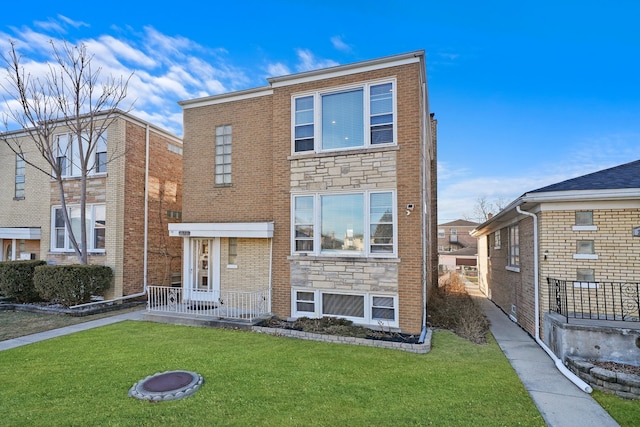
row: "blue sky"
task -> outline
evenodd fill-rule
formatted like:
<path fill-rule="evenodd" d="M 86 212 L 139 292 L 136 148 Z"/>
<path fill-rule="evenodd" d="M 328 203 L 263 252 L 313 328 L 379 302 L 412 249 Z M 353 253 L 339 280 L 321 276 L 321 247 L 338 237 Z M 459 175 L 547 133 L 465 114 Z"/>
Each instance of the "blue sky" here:
<path fill-rule="evenodd" d="M 634 0 L 590 1 L 438 1 L 263 1 L 162 3 L 140 1 L 99 3 L 35 1 L 29 2 L 28 10 L 14 1 L 4 5 L 0 25 L 0 51 L 7 52 L 9 39 L 13 40 L 33 71 L 48 57 L 48 40 L 85 43 L 106 76 L 134 73 L 127 100 L 135 101 L 133 114 L 181 135 L 181 110 L 176 101 L 264 85 L 268 77 L 425 49 L 431 109 L 438 121 L 439 223 L 473 216 L 473 207 L 479 197 L 509 202 L 529 190 L 640 158 L 640 35 L 636 21 L 640 13 L 640 2 Z"/>

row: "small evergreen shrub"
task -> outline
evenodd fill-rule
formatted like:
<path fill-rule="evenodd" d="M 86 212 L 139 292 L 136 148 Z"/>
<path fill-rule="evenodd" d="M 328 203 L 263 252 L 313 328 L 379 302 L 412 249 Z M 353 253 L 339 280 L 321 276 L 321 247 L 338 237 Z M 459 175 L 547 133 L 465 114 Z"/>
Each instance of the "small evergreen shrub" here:
<path fill-rule="evenodd" d="M 25 260 L 23 261 L 10 261 L 0 262 L 0 294 L 13 299 L 16 303 L 27 303 L 41 300 L 34 286 L 33 278 L 35 268 L 46 263 L 45 261 L 37 260 Z"/>
<path fill-rule="evenodd" d="M 48 301 L 58 303 L 68 307 L 73 305 L 90 302 L 92 296 L 102 295 L 111 285 L 113 274 L 111 267 L 96 265 L 44 265 L 35 268 L 34 281 L 35 288 L 42 298 Z"/>

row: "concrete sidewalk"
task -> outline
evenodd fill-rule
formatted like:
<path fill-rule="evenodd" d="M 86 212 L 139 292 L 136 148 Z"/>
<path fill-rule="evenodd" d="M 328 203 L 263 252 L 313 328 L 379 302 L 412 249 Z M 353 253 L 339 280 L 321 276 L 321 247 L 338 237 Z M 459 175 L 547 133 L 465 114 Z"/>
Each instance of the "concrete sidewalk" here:
<path fill-rule="evenodd" d="M 597 427 L 620 426 L 589 394 L 580 389 L 562 374 L 556 367 L 549 355 L 537 344 L 535 340 L 518 325 L 510 320 L 508 316 L 484 295 L 480 291 L 478 287 L 469 282 L 466 287 L 467 291 L 483 310 L 491 323 L 490 329 L 498 344 L 521 380 L 525 388 L 533 400 L 548 426 L 555 427 Z"/>
<path fill-rule="evenodd" d="M 141 310 L 110 316 L 65 327 L 25 336 L 3 341 L 0 341 L 0 351 L 6 350 L 44 340 L 74 333 L 127 320 L 142 320 L 146 310 L 142 309 Z"/>

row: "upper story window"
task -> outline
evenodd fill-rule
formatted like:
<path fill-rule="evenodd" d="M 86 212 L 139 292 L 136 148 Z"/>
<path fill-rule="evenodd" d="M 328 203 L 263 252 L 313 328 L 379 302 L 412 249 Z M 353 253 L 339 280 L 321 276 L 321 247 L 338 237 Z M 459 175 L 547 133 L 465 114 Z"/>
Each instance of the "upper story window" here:
<path fill-rule="evenodd" d="M 107 135 L 104 131 L 97 139 L 92 152 L 87 153 L 88 137 L 84 133 L 79 142 L 76 135 L 68 133 L 57 135 L 55 141 L 55 145 L 56 161 L 62 177 L 79 177 L 82 175 L 81 152 L 89 156 L 88 169 L 89 174 L 103 173 L 106 172 L 107 156 Z"/>
<path fill-rule="evenodd" d="M 320 92 L 293 98 L 293 125 L 292 134 L 294 152 L 316 151 L 316 152 L 369 147 L 380 144 L 392 144 L 396 142 L 395 81 L 368 83 L 355 87 L 351 87 L 340 91 Z"/>
<path fill-rule="evenodd" d="M 26 168 L 25 161 L 23 155 L 17 154 L 15 161 L 15 188 L 14 199 L 25 199 L 25 172 Z"/>
<path fill-rule="evenodd" d="M 438 238 L 444 238 L 445 236 L 445 230 L 443 228 L 439 228 L 438 231 Z"/>
<path fill-rule="evenodd" d="M 397 223 L 397 215 L 395 207 L 395 194 L 391 192 L 360 192 L 358 193 L 318 194 L 294 196 L 292 222 L 293 233 L 292 252 L 297 253 L 308 253 L 318 255 L 370 256 L 384 257 L 395 256 L 397 249 L 396 229 Z"/>
<path fill-rule="evenodd" d="M 94 204 L 86 206 L 86 215 L 85 228 L 87 235 L 87 243 L 90 251 L 104 251 L 105 247 L 106 215 L 106 209 L 104 204 Z M 72 250 L 70 234 L 65 225 L 64 217 L 64 213 L 61 207 L 53 207 L 52 212 L 51 247 L 51 251 L 67 251 Z M 67 208 L 73 234 L 77 242 L 80 243 L 81 235 L 81 212 L 79 206 L 68 206 Z"/>
<path fill-rule="evenodd" d="M 215 157 L 215 185 L 223 186 L 231 184 L 231 170 L 232 140 L 232 125 L 216 126 Z"/>
<path fill-rule="evenodd" d="M 509 261 L 508 265 L 512 267 L 519 267 L 520 263 L 520 259 L 519 244 L 519 225 L 514 225 L 509 228 Z"/>

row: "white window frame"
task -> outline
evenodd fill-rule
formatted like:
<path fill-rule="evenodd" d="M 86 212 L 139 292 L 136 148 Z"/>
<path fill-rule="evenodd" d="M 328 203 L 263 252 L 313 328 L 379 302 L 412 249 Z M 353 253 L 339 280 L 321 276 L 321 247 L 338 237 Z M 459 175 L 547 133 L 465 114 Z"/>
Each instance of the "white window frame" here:
<path fill-rule="evenodd" d="M 303 193 L 291 194 L 291 234 L 291 254 L 303 254 L 319 256 L 347 257 L 376 258 L 397 258 L 398 250 L 398 222 L 397 195 L 395 190 L 369 190 L 365 191 L 331 192 Z M 364 214 L 363 223 L 363 228 L 364 232 L 363 241 L 364 248 L 362 252 L 350 251 L 323 251 L 321 247 L 322 230 L 321 227 L 322 222 L 321 201 L 321 196 L 332 196 L 335 195 L 363 195 L 363 210 Z M 371 225 L 376 223 L 371 220 L 370 209 L 371 194 L 381 194 L 390 192 L 392 200 L 393 230 L 392 252 L 371 252 Z M 313 251 L 296 251 L 295 210 L 295 202 L 297 197 L 309 197 L 313 197 Z"/>
<path fill-rule="evenodd" d="M 96 207 L 105 207 L 105 204 L 86 204 L 86 223 L 92 225 L 87 227 L 87 236 L 88 252 L 95 253 L 104 253 L 106 248 L 95 248 L 96 229 L 106 229 L 106 210 L 105 213 L 105 224 L 100 224 L 100 226 L 96 226 Z M 51 225 L 50 248 L 50 252 L 64 253 L 73 251 L 70 241 L 70 236 L 65 224 L 60 228 L 64 230 L 64 247 L 56 247 L 57 240 L 56 229 L 56 211 L 62 209 L 60 205 L 51 207 Z M 75 209 L 79 208 L 79 205 L 68 205 L 67 210 Z M 75 236 L 79 244 L 80 236 L 79 234 Z"/>
<path fill-rule="evenodd" d="M 232 136 L 233 132 L 231 123 L 226 125 L 216 126 L 215 133 L 215 137 L 214 150 L 215 148 L 214 183 L 215 186 L 230 186 L 232 182 Z"/>
<path fill-rule="evenodd" d="M 55 134 L 54 144 L 57 161 L 64 158 L 64 166 L 61 171 L 61 178 L 77 178 L 81 176 L 82 172 L 80 167 L 79 146 L 75 134 L 68 132 Z M 99 136 L 91 153 L 88 154 L 93 161 L 87 175 L 100 175 L 106 173 L 107 155 L 107 132 L 105 131 Z M 62 138 L 66 138 L 65 146 L 62 150 L 60 142 Z M 87 144 L 84 135 L 82 138 L 83 144 Z"/>
<path fill-rule="evenodd" d="M 508 267 L 515 269 L 519 269 L 520 265 L 520 241 L 519 224 L 514 224 L 508 227 L 509 233 L 509 240 L 508 263 Z"/>
<path fill-rule="evenodd" d="M 23 154 L 16 154 L 15 161 L 15 176 L 14 197 L 16 200 L 20 200 L 25 199 L 26 163 Z"/>
<path fill-rule="evenodd" d="M 397 129 L 398 125 L 397 100 L 397 83 L 395 78 L 388 79 L 374 80 L 352 85 L 348 85 L 321 90 L 295 94 L 291 98 L 291 151 L 292 155 L 299 155 L 313 153 L 329 152 L 371 148 L 381 146 L 392 146 L 397 145 Z M 363 89 L 363 141 L 362 145 L 358 145 L 346 147 L 327 149 L 322 149 L 322 97 L 325 95 L 337 94 L 351 91 L 359 89 Z M 371 144 L 371 128 L 376 126 L 371 126 L 371 87 L 390 83 L 392 85 L 392 111 L 390 112 L 393 116 L 392 124 L 393 128 L 393 141 L 387 143 Z M 313 96 L 313 134 L 314 150 L 296 151 L 295 143 L 296 141 L 295 129 L 297 125 L 306 125 L 311 124 L 307 122 L 296 124 L 296 99 L 307 97 Z"/>
<path fill-rule="evenodd" d="M 501 249 L 501 230 L 498 230 L 493 233 L 494 237 L 494 249 Z"/>
<path fill-rule="evenodd" d="M 318 318 L 325 317 L 343 318 L 351 321 L 357 324 L 367 326 L 379 326 L 397 328 L 399 327 L 398 295 L 373 292 L 360 292 L 338 291 L 331 289 L 292 288 L 291 307 L 291 311 L 293 319 L 301 317 Z M 323 294 L 333 294 L 362 297 L 364 306 L 363 311 L 365 316 L 359 317 L 336 315 L 323 313 Z M 374 307 L 374 298 L 392 298 L 394 304 L 388 309 L 393 310 L 394 319 L 375 318 L 373 315 Z M 297 309 L 297 302 L 313 304 L 315 311 L 303 311 Z M 302 300 L 298 298 L 298 292 L 303 293 L 307 293 L 313 295 L 313 301 L 307 300 Z"/>

